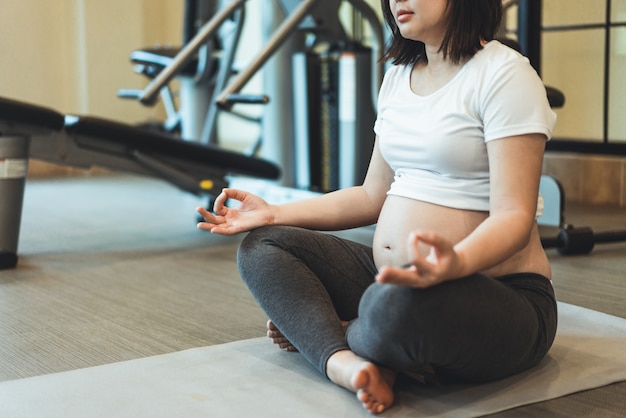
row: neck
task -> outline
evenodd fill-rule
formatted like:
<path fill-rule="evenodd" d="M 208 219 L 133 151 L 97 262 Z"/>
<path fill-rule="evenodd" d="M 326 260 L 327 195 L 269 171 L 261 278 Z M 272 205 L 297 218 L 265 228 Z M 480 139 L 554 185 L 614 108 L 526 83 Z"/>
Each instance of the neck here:
<path fill-rule="evenodd" d="M 452 64 L 449 59 L 449 57 L 444 57 L 443 53 L 438 46 L 432 46 L 426 45 L 425 49 L 427 60 L 423 65 L 429 72 L 433 73 L 437 73 L 448 70 L 454 67 L 458 67 L 458 65 Z"/>

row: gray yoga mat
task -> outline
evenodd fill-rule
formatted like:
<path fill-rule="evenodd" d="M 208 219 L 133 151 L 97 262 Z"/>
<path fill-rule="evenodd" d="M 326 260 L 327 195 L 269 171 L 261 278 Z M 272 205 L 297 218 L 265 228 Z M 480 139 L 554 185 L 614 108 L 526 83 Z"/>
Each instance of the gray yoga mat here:
<path fill-rule="evenodd" d="M 65 418 L 78 417 L 296 417 L 345 417 L 368 416 L 352 393 L 332 385 L 311 368 L 299 354 L 277 350 L 266 338 L 257 338 L 106 365 L 0 383 L 0 409 L 3 417 L 61 417 Z M 429 387 L 416 383 L 404 383 L 397 391 L 397 404 L 380 416 L 387 417 L 472 417 L 500 411 L 626 380 L 626 320 L 568 304 L 559 303 L 559 329 L 555 343 L 550 353 L 537 367 L 516 376 L 487 384 Z"/>

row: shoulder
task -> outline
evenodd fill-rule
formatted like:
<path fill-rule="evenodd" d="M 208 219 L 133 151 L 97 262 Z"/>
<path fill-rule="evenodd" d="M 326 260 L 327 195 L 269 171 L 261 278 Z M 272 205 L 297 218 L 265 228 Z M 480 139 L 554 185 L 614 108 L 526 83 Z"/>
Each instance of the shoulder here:
<path fill-rule="evenodd" d="M 493 63 L 501 65 L 519 63 L 530 65 L 529 60 L 519 52 L 512 48 L 503 44 L 497 40 L 493 40 L 484 45 L 484 47 L 476 53 L 473 59 L 480 64 Z"/>
<path fill-rule="evenodd" d="M 383 80 L 381 87 L 387 87 L 396 86 L 404 80 L 408 78 L 409 74 L 408 67 L 404 65 L 390 65 L 386 70 L 384 75 Z"/>
<path fill-rule="evenodd" d="M 391 96 L 395 96 L 398 92 L 409 85 L 410 75 L 410 68 L 404 65 L 390 65 L 384 75 L 379 92 L 379 99 L 387 98 Z"/>
<path fill-rule="evenodd" d="M 483 105 L 498 96 L 516 97 L 536 100 L 542 96 L 546 97 L 545 88 L 540 77 L 527 58 L 515 50 L 497 41 L 491 41 L 473 57 L 470 63 L 469 76 L 473 82 L 476 90 L 477 98 Z"/>
<path fill-rule="evenodd" d="M 472 67 L 474 72 L 481 75 L 481 78 L 491 81 L 504 78 L 522 76 L 540 79 L 536 71 L 531 65 L 529 60 L 524 56 L 514 49 L 494 40 L 486 44 L 482 50 L 478 51 L 472 60 Z"/>

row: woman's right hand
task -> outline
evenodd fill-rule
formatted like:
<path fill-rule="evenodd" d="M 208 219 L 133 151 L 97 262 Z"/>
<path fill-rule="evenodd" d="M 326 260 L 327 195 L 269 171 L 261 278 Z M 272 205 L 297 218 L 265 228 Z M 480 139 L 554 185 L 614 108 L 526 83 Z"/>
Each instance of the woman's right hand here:
<path fill-rule="evenodd" d="M 273 223 L 273 215 L 272 206 L 261 198 L 253 194 L 239 190 L 233 189 L 225 188 L 216 199 L 214 205 L 214 214 L 201 207 L 197 208 L 197 212 L 204 218 L 205 222 L 199 222 L 197 228 L 214 233 L 224 235 L 232 235 L 250 230 Z M 227 199 L 237 200 L 241 203 L 237 209 L 225 207 Z"/>

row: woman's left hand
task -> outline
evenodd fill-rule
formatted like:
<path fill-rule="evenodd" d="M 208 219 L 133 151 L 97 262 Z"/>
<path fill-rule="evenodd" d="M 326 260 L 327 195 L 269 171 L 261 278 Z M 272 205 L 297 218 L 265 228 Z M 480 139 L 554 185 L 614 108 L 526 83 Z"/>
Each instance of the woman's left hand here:
<path fill-rule="evenodd" d="M 409 235 L 408 247 L 410 264 L 400 268 L 386 266 L 381 268 L 375 279 L 380 283 L 387 283 L 420 288 L 426 288 L 452 279 L 459 278 L 461 260 L 452 243 L 437 233 L 429 232 L 414 232 Z M 430 247 L 429 254 L 424 257 L 420 252 L 418 246 L 421 243 Z"/>

